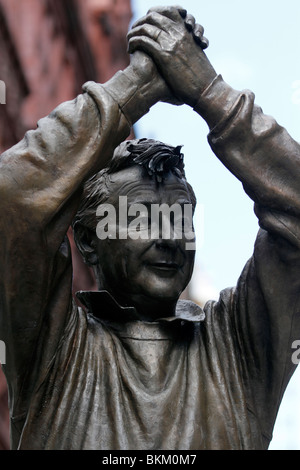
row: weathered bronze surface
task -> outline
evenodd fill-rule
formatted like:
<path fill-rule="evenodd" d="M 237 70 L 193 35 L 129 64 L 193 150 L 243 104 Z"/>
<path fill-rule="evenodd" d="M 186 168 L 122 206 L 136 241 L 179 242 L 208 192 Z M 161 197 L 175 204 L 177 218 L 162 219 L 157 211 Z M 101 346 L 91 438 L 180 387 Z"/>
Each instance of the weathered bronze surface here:
<path fill-rule="evenodd" d="M 171 7 L 152 10 L 134 25 L 128 36 L 131 65 L 104 84 L 86 83 L 82 95 L 58 107 L 19 143 L 0 156 L 1 215 L 0 220 L 0 338 L 7 346 L 5 372 L 9 387 L 12 449 L 144 449 L 148 450 L 219 449 L 264 449 L 268 447 L 281 398 L 295 367 L 291 359 L 293 341 L 299 339 L 300 245 L 299 145 L 271 118 L 255 105 L 253 93 L 233 90 L 215 71 L 203 51 L 208 45 L 201 26 L 185 10 Z M 186 248 L 193 240 L 184 232 L 183 238 L 146 236 L 153 217 L 141 216 L 137 239 L 121 236 L 124 226 L 117 220 L 118 235 L 99 239 L 101 216 L 96 211 L 101 204 L 109 204 L 118 211 L 126 200 L 126 230 L 131 222 L 129 209 L 163 204 L 196 207 L 194 193 L 185 178 L 180 148 L 145 139 L 124 142 L 135 122 L 159 100 L 175 104 L 186 103 L 205 119 L 210 129 L 208 140 L 215 154 L 242 183 L 247 194 L 253 199 L 260 227 L 252 257 L 244 268 L 236 287 L 222 291 L 219 300 L 208 302 L 203 309 L 189 301 L 177 300 L 192 275 L 194 250 Z M 72 301 L 72 267 L 70 249 L 66 234 L 72 223 L 77 244 L 87 264 L 94 268 L 99 288 L 98 292 L 78 292 L 81 308 Z"/>

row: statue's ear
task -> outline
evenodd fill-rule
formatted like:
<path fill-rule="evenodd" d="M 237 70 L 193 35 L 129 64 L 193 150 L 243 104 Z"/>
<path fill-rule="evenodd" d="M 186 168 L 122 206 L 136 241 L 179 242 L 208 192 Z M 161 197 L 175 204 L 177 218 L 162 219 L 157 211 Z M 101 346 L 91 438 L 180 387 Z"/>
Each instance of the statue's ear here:
<path fill-rule="evenodd" d="M 83 257 L 84 261 L 88 266 L 92 266 L 98 264 L 98 257 L 96 249 L 96 236 L 95 232 L 84 226 L 79 223 L 75 223 L 73 227 L 74 240 L 78 249 Z"/>

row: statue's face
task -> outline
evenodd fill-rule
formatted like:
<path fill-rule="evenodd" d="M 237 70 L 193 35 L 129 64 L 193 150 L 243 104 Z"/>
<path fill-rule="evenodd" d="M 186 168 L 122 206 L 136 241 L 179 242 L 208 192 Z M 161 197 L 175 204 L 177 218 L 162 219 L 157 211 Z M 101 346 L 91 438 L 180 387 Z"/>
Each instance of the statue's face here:
<path fill-rule="evenodd" d="M 142 169 L 137 166 L 119 172 L 112 177 L 113 193 L 107 202 L 113 204 L 117 217 L 120 209 L 124 220 L 124 210 L 126 218 L 126 227 L 120 227 L 120 221 L 116 226 L 116 239 L 108 238 L 102 240 L 96 239 L 96 247 L 99 263 L 98 269 L 101 287 L 108 290 L 124 305 L 135 305 L 140 303 L 157 301 L 172 302 L 176 301 L 188 283 L 192 275 L 195 253 L 194 249 L 187 249 L 187 244 L 194 240 L 187 239 L 184 233 L 179 233 L 180 238 L 175 239 L 160 231 L 156 239 L 151 238 L 150 228 L 155 217 L 151 211 L 155 205 L 166 204 L 165 208 L 169 208 L 175 203 L 177 211 L 174 223 L 173 216 L 165 218 L 165 227 L 168 226 L 168 218 L 172 229 L 175 222 L 178 236 L 178 227 L 182 228 L 183 216 L 187 212 L 191 213 L 191 200 L 185 182 L 171 173 L 159 185 L 154 179 L 144 175 Z M 114 227 L 111 233 L 114 238 Z M 134 204 L 143 204 L 135 207 Z M 131 212 L 131 217 L 126 215 Z M 142 213 L 136 209 L 142 209 Z M 98 235 L 100 234 L 98 223 Z M 138 217 L 143 214 L 143 218 Z"/>

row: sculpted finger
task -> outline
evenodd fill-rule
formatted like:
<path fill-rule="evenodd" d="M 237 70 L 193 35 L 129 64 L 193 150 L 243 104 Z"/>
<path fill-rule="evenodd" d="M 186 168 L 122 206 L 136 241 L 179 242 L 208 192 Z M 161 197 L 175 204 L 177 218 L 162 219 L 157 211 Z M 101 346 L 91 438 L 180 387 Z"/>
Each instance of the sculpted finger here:
<path fill-rule="evenodd" d="M 142 17 L 137 20 L 132 24 L 131 29 L 133 29 L 145 23 L 146 21 L 147 23 L 146 17 L 147 19 L 147 15 L 146 15 Z"/>
<path fill-rule="evenodd" d="M 168 31 L 168 30 L 170 26 L 170 19 L 172 19 L 165 16 L 166 15 L 161 15 L 161 14 L 154 11 L 136 21 L 132 26 L 132 30 L 138 26 L 142 26 L 144 24 L 151 24 L 157 26 L 166 31 Z"/>
<path fill-rule="evenodd" d="M 204 33 L 204 29 L 202 25 L 198 24 L 195 24 L 194 31 L 194 35 L 195 35 L 201 39 Z"/>
<path fill-rule="evenodd" d="M 209 45 L 209 41 L 206 37 L 202 36 L 202 38 L 200 38 L 194 35 L 194 39 L 196 43 L 200 46 L 202 50 L 206 49 Z"/>
<path fill-rule="evenodd" d="M 201 40 L 200 39 L 199 44 L 203 50 L 206 49 L 209 45 L 209 40 L 205 37 L 203 36 Z"/>
<path fill-rule="evenodd" d="M 128 45 L 128 50 L 129 54 L 133 54 L 135 51 L 140 50 L 144 52 L 150 56 L 151 57 L 155 57 L 158 52 L 159 54 L 160 48 L 157 43 L 153 39 L 146 36 L 134 36 L 129 40 Z"/>
<path fill-rule="evenodd" d="M 193 35 L 196 43 L 203 49 L 205 49 L 208 47 L 209 43 L 208 39 L 207 38 L 203 36 L 204 30 L 203 26 L 198 24 L 196 24 L 193 31 Z"/>
<path fill-rule="evenodd" d="M 195 24 L 195 19 L 192 15 L 188 14 L 187 14 L 185 19 L 184 22 L 188 30 L 189 31 L 193 31 Z"/>
<path fill-rule="evenodd" d="M 129 31 L 127 35 L 127 39 L 128 41 L 132 38 L 138 36 L 146 36 L 154 40 L 154 41 L 158 39 L 159 35 L 162 33 L 162 29 L 150 24 L 144 24 L 140 26 L 138 26 Z"/>

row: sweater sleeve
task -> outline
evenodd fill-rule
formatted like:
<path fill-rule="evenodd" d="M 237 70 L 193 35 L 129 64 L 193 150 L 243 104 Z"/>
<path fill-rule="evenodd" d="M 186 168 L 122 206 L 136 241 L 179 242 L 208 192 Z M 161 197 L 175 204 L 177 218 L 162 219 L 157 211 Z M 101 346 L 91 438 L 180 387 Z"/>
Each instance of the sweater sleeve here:
<path fill-rule="evenodd" d="M 296 366 L 292 361 L 293 341 L 300 340 L 300 145 L 271 117 L 265 115 L 260 107 L 255 104 L 254 94 L 249 91 L 237 92 L 229 87 L 219 76 L 201 97 L 196 109 L 208 122 L 210 129 L 208 139 L 213 151 L 220 160 L 241 182 L 246 192 L 254 200 L 254 209 L 259 221 L 260 228 L 254 248 L 254 254 L 247 264 L 232 295 L 227 300 L 227 308 L 232 318 L 233 328 L 248 397 L 248 406 L 261 423 L 261 431 L 266 440 L 270 441 L 277 412 L 285 389 Z"/>
<path fill-rule="evenodd" d="M 72 271 L 70 250 L 66 238 L 66 232 L 77 209 L 83 182 L 92 174 L 102 168 L 111 156 L 116 146 L 129 135 L 130 124 L 122 109 L 122 105 L 101 85 L 89 83 L 84 86 L 84 92 L 72 101 L 61 104 L 47 117 L 40 120 L 36 130 L 28 131 L 23 140 L 0 156 L 0 328 L 0 339 L 6 344 L 6 364 L 3 368 L 8 382 L 11 406 L 16 409 L 16 403 L 22 389 L 22 401 L 28 400 L 37 371 L 49 364 L 62 336 L 72 309 L 71 285 Z"/>

